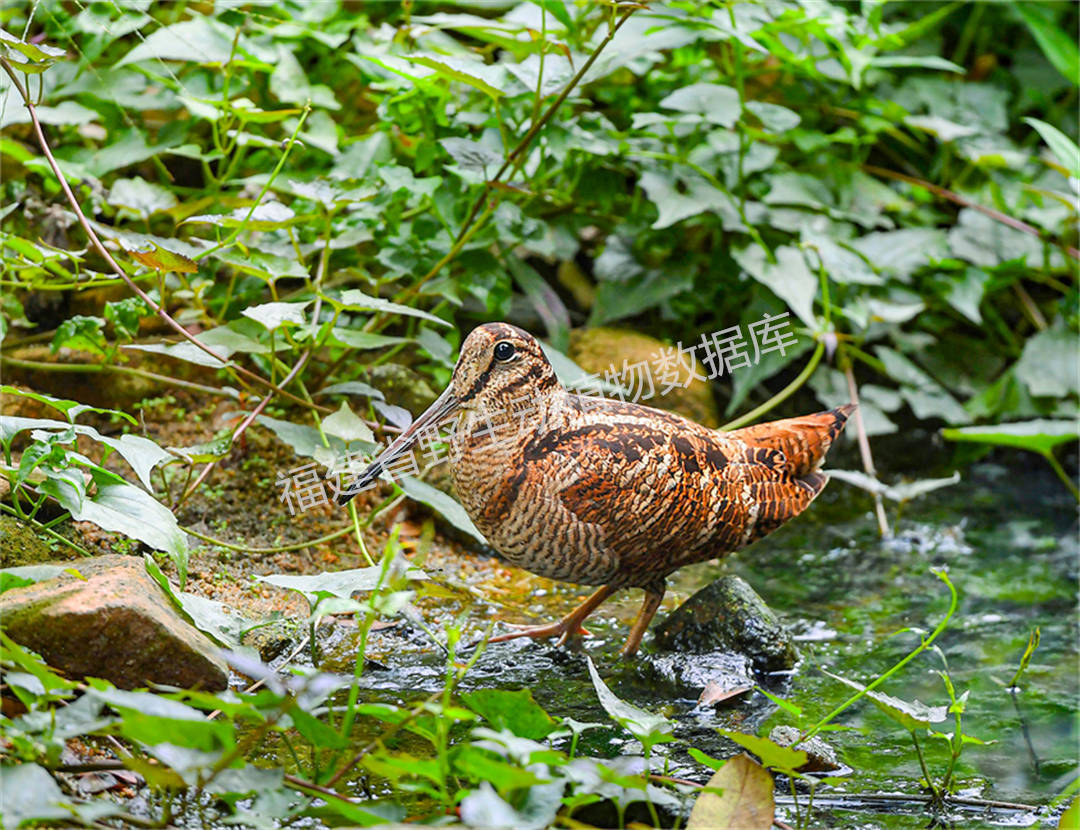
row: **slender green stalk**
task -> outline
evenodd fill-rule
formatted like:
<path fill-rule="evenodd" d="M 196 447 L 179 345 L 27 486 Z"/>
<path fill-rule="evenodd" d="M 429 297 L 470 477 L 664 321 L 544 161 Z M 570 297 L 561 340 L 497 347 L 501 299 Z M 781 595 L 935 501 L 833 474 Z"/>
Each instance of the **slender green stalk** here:
<path fill-rule="evenodd" d="M 1080 490 L 1068 475 L 1056 458 L 1052 452 L 1042 453 L 1055 472 L 1076 499 L 1080 502 Z"/>
<path fill-rule="evenodd" d="M 955 588 L 944 571 L 934 570 L 933 572 L 945 583 L 950 592 L 950 605 L 945 615 L 930 635 L 919 644 L 914 650 L 888 670 L 858 692 L 850 697 L 825 716 L 800 738 L 800 742 L 805 741 L 814 736 L 826 725 L 852 705 L 901 669 L 930 646 L 945 629 L 957 609 L 959 597 Z"/>

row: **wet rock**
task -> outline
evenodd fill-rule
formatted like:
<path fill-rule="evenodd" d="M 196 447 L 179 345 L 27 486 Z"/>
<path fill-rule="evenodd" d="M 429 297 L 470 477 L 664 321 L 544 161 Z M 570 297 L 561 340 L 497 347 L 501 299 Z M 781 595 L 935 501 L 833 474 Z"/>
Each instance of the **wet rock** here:
<path fill-rule="evenodd" d="M 143 559 L 115 554 L 62 563 L 62 567 L 78 571 L 23 587 L 12 589 L 0 595 L 0 610 L 5 632 L 17 642 L 40 653 L 49 664 L 73 677 L 92 676 L 104 678 L 121 688 L 131 689 L 153 683 L 222 691 L 227 685 L 229 670 L 211 642 L 182 618 L 160 586 L 146 573 Z"/>
<path fill-rule="evenodd" d="M 648 665 L 655 679 L 673 686 L 679 695 L 685 697 L 699 697 L 708 689 L 712 700 L 718 701 L 736 690 L 754 688 L 753 664 L 745 655 L 725 652 L 714 652 L 705 654 L 676 653 L 656 655 L 651 658 Z"/>
<path fill-rule="evenodd" d="M 262 662 L 269 664 L 284 653 L 289 647 L 294 645 L 296 632 L 296 626 L 292 623 L 285 620 L 277 620 L 267 625 L 262 625 L 248 631 L 243 637 L 243 645 L 253 648 L 257 651 Z"/>
<path fill-rule="evenodd" d="M 733 575 L 725 575 L 699 591 L 668 616 L 655 631 L 655 645 L 662 650 L 695 654 L 720 651 L 742 654 L 751 660 L 758 671 L 767 672 L 783 671 L 792 668 L 798 660 L 798 654 L 790 634 L 782 625 L 776 615 L 743 579 Z"/>
<path fill-rule="evenodd" d="M 829 772 L 841 769 L 841 765 L 834 749 L 822 739 L 816 736 L 806 741 L 798 742 L 800 731 L 794 727 L 786 726 L 777 726 L 769 733 L 769 739 L 778 745 L 804 751 L 809 755 L 807 763 L 799 767 L 796 771 L 805 773 L 814 772 Z"/>
<path fill-rule="evenodd" d="M 621 372 L 624 359 L 629 366 L 642 362 L 651 363 L 660 350 L 670 348 L 662 341 L 634 331 L 616 328 L 599 327 L 573 330 L 570 335 L 569 356 L 585 371 L 603 376 L 612 367 Z M 706 375 L 698 364 L 698 376 L 694 377 L 690 368 L 680 365 L 677 370 L 683 383 L 690 381 L 689 386 L 677 385 L 663 395 L 656 394 L 640 403 L 680 414 L 708 427 L 715 428 L 720 425 L 719 414 L 708 383 L 700 378 Z M 659 393 L 660 389 L 656 388 L 654 378 L 654 392 Z"/>
<path fill-rule="evenodd" d="M 0 515 L 0 566 L 5 568 L 43 563 L 55 558 L 48 545 L 34 533 L 32 529 L 11 516 Z"/>

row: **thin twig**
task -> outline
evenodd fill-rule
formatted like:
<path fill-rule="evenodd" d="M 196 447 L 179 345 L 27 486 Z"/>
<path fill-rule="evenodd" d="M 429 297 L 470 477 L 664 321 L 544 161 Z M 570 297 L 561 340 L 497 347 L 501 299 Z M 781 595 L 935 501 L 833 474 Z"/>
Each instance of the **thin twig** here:
<path fill-rule="evenodd" d="M 877 476 L 863 418 L 862 409 L 859 405 L 858 391 L 854 376 L 852 364 L 848 361 L 845 371 L 851 402 L 856 405 L 855 416 L 856 433 L 864 470 L 867 474 L 876 480 Z M 879 526 L 880 535 L 884 538 L 890 537 L 891 533 L 883 503 L 882 495 L 878 492 L 874 492 L 875 510 Z"/>
<path fill-rule="evenodd" d="M 925 189 L 938 196 L 961 206 L 973 209 L 991 218 L 1016 230 L 1032 235 L 1061 249 L 1075 259 L 1080 260 L 1080 249 L 1049 238 L 1036 227 L 994 209 L 976 203 L 952 191 L 919 178 L 865 163 L 862 168 L 868 173 L 908 183 Z"/>

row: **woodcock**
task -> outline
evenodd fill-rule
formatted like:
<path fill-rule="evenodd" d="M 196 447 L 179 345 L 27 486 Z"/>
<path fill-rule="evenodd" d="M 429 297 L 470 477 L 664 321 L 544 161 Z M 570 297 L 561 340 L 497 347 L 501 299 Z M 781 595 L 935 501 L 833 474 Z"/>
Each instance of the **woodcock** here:
<path fill-rule="evenodd" d="M 491 639 L 493 643 L 518 637 L 560 637 L 559 644 L 580 632 L 585 618 L 618 589 L 644 588 L 645 600 L 622 652 L 633 656 L 665 593 L 665 577 L 683 566 L 724 555 L 753 543 L 803 511 L 824 487 L 828 479 L 818 468 L 854 408 L 851 404 L 825 412 L 752 426 L 723 434 L 671 413 L 623 401 L 571 394 L 561 385 L 535 337 L 510 324 L 494 323 L 478 326 L 465 340 L 448 389 L 380 455 L 338 499 L 343 504 L 379 476 L 384 467 L 411 450 L 422 432 L 457 418 L 450 442 L 452 473 L 459 499 L 479 530 L 510 563 L 547 578 L 601 587 L 558 623 L 524 628 Z"/>

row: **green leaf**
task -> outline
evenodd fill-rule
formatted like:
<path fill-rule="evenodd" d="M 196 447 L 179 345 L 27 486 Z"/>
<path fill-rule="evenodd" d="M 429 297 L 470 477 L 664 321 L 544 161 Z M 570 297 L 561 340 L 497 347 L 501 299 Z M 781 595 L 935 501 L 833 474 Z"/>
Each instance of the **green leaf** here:
<path fill-rule="evenodd" d="M 106 354 L 107 344 L 103 331 L 105 319 L 94 316 L 75 315 L 64 320 L 57 329 L 52 341 L 51 352 L 55 353 L 61 348 L 68 348 L 88 351 L 102 355 Z"/>
<path fill-rule="evenodd" d="M 776 262 L 769 261 L 765 250 L 758 245 L 752 244 L 742 249 L 733 250 L 732 255 L 736 262 L 753 278 L 767 287 L 778 297 L 783 300 L 808 327 L 816 328 L 817 324 L 813 309 L 813 303 L 819 287 L 819 278 L 810 271 L 802 252 L 793 246 L 778 247 L 774 252 Z"/>
<path fill-rule="evenodd" d="M 1074 86 L 1080 85 L 1080 49 L 1078 49 L 1075 33 L 1071 34 L 1063 30 L 1047 17 L 1052 9 L 1041 4 L 1020 2 L 1010 6 L 1021 17 L 1044 54 L 1053 66 Z"/>
<path fill-rule="evenodd" d="M 164 60 L 193 61 L 205 64 L 224 64 L 228 62 L 233 51 L 233 33 L 220 24 L 200 14 L 192 19 L 156 29 L 116 63 L 115 67 L 147 60 Z"/>
<path fill-rule="evenodd" d="M 440 325 L 450 327 L 452 324 L 427 312 L 380 298 L 367 295 L 355 288 L 342 292 L 339 299 L 328 297 L 331 303 L 343 308 L 351 310 L 369 310 L 387 313 L 418 317 Z"/>
<path fill-rule="evenodd" d="M 463 702 L 470 708 L 482 716 L 497 730 L 505 729 L 520 737 L 535 740 L 542 740 L 557 728 L 557 724 L 551 717 L 533 698 L 531 691 L 524 689 L 516 691 L 496 689 L 482 689 L 462 695 Z"/>
<path fill-rule="evenodd" d="M 17 71 L 34 74 L 43 72 L 50 66 L 59 60 L 66 57 L 66 52 L 62 49 L 42 44 L 26 43 L 0 28 L 0 53 Z"/>
<path fill-rule="evenodd" d="M 180 273 L 197 273 L 198 269 L 197 263 L 185 255 L 168 250 L 151 240 L 149 249 L 128 249 L 128 254 L 141 264 L 153 270 Z"/>
<path fill-rule="evenodd" d="M 671 734 L 673 727 L 672 723 L 664 717 L 652 714 L 620 699 L 612 692 L 600 677 L 590 657 L 586 657 L 589 672 L 600 703 L 609 716 L 637 738 L 646 747 L 673 739 Z"/>
<path fill-rule="evenodd" d="M 165 211 L 179 204 L 176 196 L 168 189 L 151 183 L 141 178 L 119 179 L 114 182 L 106 198 L 107 203 L 118 208 L 120 215 L 145 219 L 160 211 Z"/>
<path fill-rule="evenodd" d="M 233 649 L 242 649 L 242 639 L 244 632 L 252 626 L 252 622 L 221 602 L 188 592 L 182 591 L 174 587 L 151 556 L 145 555 L 144 560 L 147 572 L 162 588 L 189 619 L 193 625 L 221 645 Z"/>
<path fill-rule="evenodd" d="M 866 691 L 866 696 L 870 698 L 880 710 L 907 730 L 928 729 L 931 724 L 945 722 L 948 718 L 948 706 L 928 706 L 917 700 L 907 701 L 876 691 Z M 864 691 L 866 687 L 859 683 L 834 674 L 823 669 L 824 674 L 858 691 Z"/>
<path fill-rule="evenodd" d="M 265 576 L 254 576 L 256 580 L 301 593 L 307 601 L 313 609 L 325 598 L 351 599 L 353 593 L 361 591 L 371 591 L 381 586 L 390 584 L 393 577 L 385 573 L 381 564 L 371 567 L 331 572 L 325 572 L 315 575 L 296 575 L 276 574 Z M 414 567 L 403 558 L 398 558 L 392 566 L 406 578 L 412 580 L 424 580 L 428 578 L 424 571 Z"/>
<path fill-rule="evenodd" d="M 127 298 L 123 300 L 106 303 L 104 312 L 106 320 L 112 324 L 117 335 L 130 340 L 138 336 L 140 319 L 151 314 L 150 309 L 142 299 L 136 296 Z"/>
<path fill-rule="evenodd" d="M 237 208 L 229 214 L 202 214 L 183 220 L 187 223 L 194 222 L 208 223 L 223 228 L 243 228 L 249 231 L 264 231 L 281 229 L 300 223 L 309 221 L 312 217 L 305 215 L 296 215 L 291 209 L 279 202 L 264 202 L 252 209 L 248 207 Z"/>
<path fill-rule="evenodd" d="M 711 778 L 695 803 L 686 826 L 686 830 L 771 830 L 775 813 L 772 776 L 744 753 L 729 760 Z"/>
<path fill-rule="evenodd" d="M 1025 384 L 1034 396 L 1064 397 L 1080 392 L 1080 338 L 1066 326 L 1062 318 L 1058 318 L 1052 326 L 1027 340 L 1020 358 L 1015 367 L 1015 377 Z"/>
<path fill-rule="evenodd" d="M 337 411 L 323 419 L 322 424 L 324 432 L 342 439 L 347 442 L 359 440 L 369 444 L 375 441 L 373 434 L 367 424 L 353 413 L 347 403 L 343 401 Z"/>
<path fill-rule="evenodd" d="M 740 115 L 741 109 L 739 95 L 735 89 L 728 86 L 710 83 L 697 83 L 679 89 L 661 100 L 658 105 L 667 109 L 702 115 L 707 122 L 726 127 L 733 127 Z"/>
<path fill-rule="evenodd" d="M 497 65 L 489 65 L 479 61 L 443 56 L 415 56 L 405 56 L 411 62 L 431 68 L 440 76 L 450 80 L 462 82 L 479 90 L 496 100 L 519 83 L 509 74 L 505 68 Z"/>
<path fill-rule="evenodd" d="M 806 752 L 777 744 L 770 739 L 723 729 L 719 729 L 720 733 L 757 756 L 765 767 L 786 772 L 793 772 L 807 763 L 808 757 Z"/>
<path fill-rule="evenodd" d="M 455 527 L 471 536 L 484 545 L 488 544 L 487 540 L 483 537 L 461 505 L 450 496 L 418 479 L 410 476 L 404 476 L 395 480 L 408 497 L 425 504 L 436 511 Z"/>
<path fill-rule="evenodd" d="M 943 429 L 942 436 L 948 440 L 974 442 L 1025 449 L 1045 455 L 1061 444 L 1080 440 L 1080 425 L 1075 421 L 1062 421 L 1037 419 L 1024 422 L 1005 424 Z"/>
<path fill-rule="evenodd" d="M 172 512 L 135 485 L 102 480 L 94 473 L 98 486 L 93 496 L 82 499 L 71 484 L 58 478 L 52 478 L 38 485 L 38 489 L 52 496 L 79 521 L 89 521 L 110 532 L 118 532 L 139 540 L 156 549 L 167 553 L 177 569 L 181 586 L 186 580 L 188 553 L 187 539 Z"/>
<path fill-rule="evenodd" d="M 348 739 L 317 718 L 307 713 L 300 706 L 293 706 L 288 713 L 297 731 L 315 747 L 334 749 L 343 749 L 351 745 Z"/>
<path fill-rule="evenodd" d="M 71 400 L 63 399 L 26 390 L 3 384 L 0 388 L 0 395 L 14 395 L 29 398 L 61 411 L 71 422 L 83 412 L 90 411 L 124 418 L 133 425 L 138 425 L 138 421 L 131 416 L 118 410 L 94 407 Z M 0 438 L 6 442 L 11 435 L 5 430 L 0 430 Z M 30 422 L 36 419 L 25 419 Z"/>
<path fill-rule="evenodd" d="M 874 494 L 878 494 L 897 502 L 905 502 L 938 489 L 959 483 L 961 474 L 957 471 L 951 477 L 917 480 L 896 485 L 887 485 L 871 475 L 858 471 L 828 469 L 829 477 L 848 483 Z"/>
<path fill-rule="evenodd" d="M 9 795 L 4 800 L 4 810 L 0 822 L 5 830 L 14 830 L 26 823 L 45 821 L 61 824 L 71 820 L 69 802 L 52 776 L 47 770 L 36 764 L 25 762 L 12 764 L 8 763 L 0 764 L 0 791 Z M 16 792 L 19 797 L 12 797 Z"/>
<path fill-rule="evenodd" d="M 242 311 L 242 315 L 261 323 L 266 329 L 273 331 L 284 325 L 303 325 L 305 321 L 304 311 L 312 300 L 301 302 L 271 302 L 246 308 Z"/>
<path fill-rule="evenodd" d="M 1029 117 L 1022 119 L 1037 131 L 1057 158 L 1062 166 L 1072 178 L 1080 179 L 1080 147 L 1067 136 L 1055 127 L 1041 120 Z"/>
<path fill-rule="evenodd" d="M 321 389 L 314 393 L 317 397 L 319 395 L 338 394 L 359 395 L 377 400 L 385 400 L 384 394 L 376 388 L 366 383 L 358 381 L 347 381 L 328 386 Z"/>
<path fill-rule="evenodd" d="M 723 219 L 725 230 L 745 230 L 732 197 L 696 174 L 681 174 L 677 176 L 669 171 L 661 169 L 648 169 L 640 174 L 639 183 L 651 202 L 656 206 L 659 216 L 651 227 L 655 229 L 663 229 L 690 217 L 707 212 L 717 213 Z"/>

